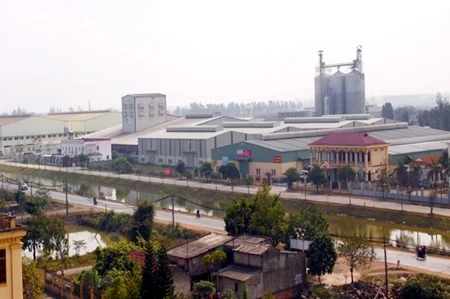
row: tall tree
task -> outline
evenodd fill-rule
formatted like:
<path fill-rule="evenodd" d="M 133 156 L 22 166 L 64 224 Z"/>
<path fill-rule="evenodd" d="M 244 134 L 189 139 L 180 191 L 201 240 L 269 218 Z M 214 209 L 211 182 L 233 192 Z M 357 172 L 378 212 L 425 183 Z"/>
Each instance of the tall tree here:
<path fill-rule="evenodd" d="M 317 275 L 319 280 L 319 284 L 321 284 L 321 276 L 328 273 L 332 273 L 337 257 L 335 248 L 334 243 L 329 234 L 322 234 L 322 235 L 315 237 L 313 241 L 310 245 L 307 251 L 307 254 L 310 271 L 312 275 Z"/>
<path fill-rule="evenodd" d="M 49 219 L 47 229 L 44 233 L 43 237 L 43 248 L 44 252 L 47 257 L 53 254 L 55 258 L 58 262 L 61 273 L 64 275 L 65 262 L 68 256 L 69 252 L 69 244 L 68 240 L 66 236 L 65 224 L 63 220 L 57 217 L 53 217 Z"/>
<path fill-rule="evenodd" d="M 293 183 L 298 181 L 300 179 L 300 175 L 296 168 L 292 167 L 286 170 L 284 174 L 285 175 L 287 179 L 288 189 L 292 190 L 293 188 Z"/>
<path fill-rule="evenodd" d="M 225 223 L 225 230 L 232 236 L 236 236 L 242 233 L 247 233 L 249 230 L 249 224 L 251 215 L 254 209 L 253 201 L 245 198 L 239 200 L 233 199 L 225 211 L 225 215 L 224 219 Z"/>
<path fill-rule="evenodd" d="M 351 275 L 351 282 L 353 285 L 354 279 L 354 270 L 361 269 L 366 267 L 370 265 L 375 259 L 376 255 L 373 247 L 365 237 L 354 235 L 343 237 L 342 243 L 339 244 L 338 248 L 338 252 L 340 256 L 344 258 L 347 265 L 349 266 Z"/>
<path fill-rule="evenodd" d="M 153 204 L 146 200 L 138 203 L 137 208 L 133 215 L 132 219 L 133 223 L 132 224 L 133 226 L 131 232 L 131 240 L 136 242 L 139 235 L 143 237 L 145 240 L 149 240 L 151 235 L 154 220 L 155 208 Z"/>
<path fill-rule="evenodd" d="M 209 280 L 211 280 L 211 272 L 216 271 L 221 268 L 222 264 L 226 261 L 227 256 L 226 256 L 225 252 L 224 252 L 220 250 L 216 250 L 214 253 L 210 254 L 206 254 L 202 259 L 202 267 L 208 271 L 209 275 Z"/>
<path fill-rule="evenodd" d="M 36 254 L 37 250 L 41 247 L 44 241 L 44 236 L 47 229 L 48 224 L 49 220 L 44 213 L 40 212 L 32 217 L 25 220 L 25 224 L 28 228 L 27 232 L 25 236 L 22 241 L 24 242 L 23 248 L 33 252 L 33 260 L 36 260 Z"/>
<path fill-rule="evenodd" d="M 338 179 L 341 183 L 347 187 L 349 183 L 355 179 L 356 173 L 354 169 L 349 165 L 348 164 L 339 168 L 338 171 L 337 176 L 338 174 Z"/>
<path fill-rule="evenodd" d="M 319 165 L 313 165 L 313 167 L 309 173 L 309 178 L 313 183 L 316 187 L 316 192 L 319 193 L 319 186 L 323 185 L 329 182 L 324 172 L 320 167 Z"/>
<path fill-rule="evenodd" d="M 22 269 L 23 291 L 23 299 L 29 299 L 42 298 L 44 291 L 43 289 L 44 283 L 42 276 L 37 267 L 35 262 L 25 257 L 22 260 Z"/>
<path fill-rule="evenodd" d="M 219 169 L 219 171 L 222 175 L 223 180 L 224 179 L 228 179 L 233 180 L 240 178 L 240 173 L 235 163 L 231 162 L 230 162 L 224 166 L 223 164 Z"/>
<path fill-rule="evenodd" d="M 254 210 L 250 218 L 249 229 L 250 233 L 266 236 L 270 237 L 274 245 L 277 245 L 282 239 L 285 231 L 287 227 L 287 223 L 284 219 L 285 215 L 285 211 L 279 196 L 270 194 L 271 186 L 265 185 L 260 189 L 258 190 L 254 198 Z"/>
<path fill-rule="evenodd" d="M 181 177 L 186 171 L 185 163 L 183 161 L 179 161 L 175 168 L 175 171 L 179 174 L 180 178 L 181 178 Z"/>
<path fill-rule="evenodd" d="M 148 246 L 146 254 L 145 265 L 142 276 L 142 283 L 140 293 L 142 298 L 150 298 L 157 287 L 156 282 L 156 259 L 157 259 L 154 246 Z"/>
<path fill-rule="evenodd" d="M 169 260 L 166 247 L 162 245 L 158 248 L 157 252 L 157 256 L 156 279 L 156 287 L 153 293 L 157 295 L 155 298 L 174 298 L 174 288 L 173 281 L 172 272 L 169 266 L 170 263 Z"/>

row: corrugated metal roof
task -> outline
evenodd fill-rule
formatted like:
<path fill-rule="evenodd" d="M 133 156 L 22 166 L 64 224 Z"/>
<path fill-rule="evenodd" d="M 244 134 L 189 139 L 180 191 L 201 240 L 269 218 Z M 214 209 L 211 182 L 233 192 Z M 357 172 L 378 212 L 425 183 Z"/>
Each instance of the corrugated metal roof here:
<path fill-rule="evenodd" d="M 266 242 L 270 241 L 270 238 L 268 237 L 256 236 L 248 235 L 244 235 L 246 236 L 242 236 L 236 237 L 225 245 L 235 247 L 239 246 L 245 243 L 258 244 L 266 243 Z"/>
<path fill-rule="evenodd" d="M 212 275 L 216 276 L 223 277 L 242 282 L 244 282 L 251 278 L 253 276 L 260 273 L 260 270 L 257 270 L 252 268 L 242 267 L 234 265 L 232 265 L 217 272 Z"/>
<path fill-rule="evenodd" d="M 92 119 L 98 117 L 110 114 L 117 114 L 121 112 L 104 111 L 100 111 L 98 112 L 92 111 L 94 112 L 83 112 L 63 113 L 59 113 L 43 115 L 42 117 L 45 118 L 57 120 L 68 121 L 84 121 Z"/>
<path fill-rule="evenodd" d="M 245 253 L 255 255 L 261 255 L 263 254 L 273 246 L 270 245 L 245 243 L 243 244 L 237 248 L 233 249 L 236 252 Z"/>
<path fill-rule="evenodd" d="M 170 256 L 180 258 L 189 259 L 197 256 L 207 252 L 223 245 L 229 241 L 233 239 L 233 237 L 214 233 L 209 234 L 192 241 L 185 243 L 171 249 L 166 253 Z"/>
<path fill-rule="evenodd" d="M 31 116 L 0 116 L 0 126 L 3 125 L 5 125 L 20 121 L 24 119 L 26 119 L 30 117 Z"/>

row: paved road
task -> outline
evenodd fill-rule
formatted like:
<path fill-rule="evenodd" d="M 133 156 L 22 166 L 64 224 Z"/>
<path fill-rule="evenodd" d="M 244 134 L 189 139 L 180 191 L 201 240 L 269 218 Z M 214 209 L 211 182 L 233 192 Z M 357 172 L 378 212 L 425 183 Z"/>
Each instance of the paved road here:
<path fill-rule="evenodd" d="M 186 186 L 198 189 L 205 189 L 241 193 L 245 193 L 256 194 L 258 187 L 235 186 L 234 188 L 226 185 L 213 183 L 205 183 L 194 181 L 179 180 L 172 178 L 161 178 L 144 176 L 140 176 L 132 174 L 118 174 L 110 172 L 89 171 L 76 167 L 65 168 L 50 166 L 30 165 L 26 164 L 9 162 L 4 160 L 0 160 L 0 164 L 9 165 L 19 167 L 24 167 L 82 174 L 87 174 L 108 177 L 120 178 L 125 179 L 169 185 Z M 343 196 L 337 195 L 318 194 L 308 191 L 306 198 L 308 201 L 348 205 L 350 201 L 352 205 L 377 208 L 398 211 L 402 210 L 415 213 L 426 214 L 430 213 L 430 208 L 426 206 L 407 204 L 372 198 L 363 198 L 352 195 L 350 200 L 348 195 Z M 286 192 L 286 187 L 276 186 L 272 186 L 272 194 L 280 194 L 282 198 L 297 200 L 305 200 L 305 193 L 303 192 Z M 450 209 L 445 208 L 435 207 L 434 214 L 442 216 L 450 217 Z"/>
<path fill-rule="evenodd" d="M 429 256 L 426 261 L 416 261 L 414 252 L 406 252 L 387 249 L 387 256 L 388 262 L 396 264 L 399 259 L 402 265 L 411 266 L 437 272 L 448 274 L 450 273 L 450 259 Z M 84 197 L 73 194 L 68 194 L 68 202 L 91 207 L 94 209 L 107 209 L 130 214 L 134 211 L 134 207 L 123 203 L 98 200 L 98 205 L 94 208 L 92 200 Z M 197 220 L 194 214 L 179 213 L 175 213 L 175 222 L 186 225 L 196 226 L 207 229 L 224 230 L 224 221 L 221 219 L 217 219 L 205 217 Z M 352 198 L 352 204 L 356 205 L 381 208 L 385 209 L 400 210 L 400 204 L 392 202 L 381 201 L 357 198 Z M 348 197 L 340 196 L 312 195 L 308 194 L 307 200 L 335 203 L 348 204 Z M 164 183 L 172 182 L 177 185 L 182 185 L 197 188 L 201 187 L 216 188 L 214 184 L 202 184 L 195 182 L 189 182 L 170 179 L 164 179 Z M 430 208 L 405 204 L 403 207 L 405 211 L 409 211 L 421 213 L 428 213 Z M 168 221 L 172 221 L 172 212 L 158 210 L 155 215 L 156 220 Z M 139 177 L 131 175 L 126 178 L 161 183 L 161 178 Z M 282 196 L 288 198 L 304 199 L 304 194 L 281 192 Z M 50 191 L 52 198 L 65 202 L 65 194 L 57 191 Z M 441 215 L 450 216 L 450 210 L 441 208 L 435 208 L 435 213 Z M 384 255 L 382 249 L 376 249 L 377 259 L 384 260 Z M 231 191 L 230 186 L 217 185 L 218 190 L 225 191 Z M 247 187 L 235 187 L 235 191 L 248 192 Z M 100 173 L 103 176 L 119 176 L 109 173 Z M 280 188 L 273 188 L 273 193 L 280 193 Z M 255 193 L 257 188 L 250 188 L 250 193 Z M 52 168 L 51 170 L 58 170 L 58 167 L 51 167 L 47 166 L 47 169 Z M 18 187 L 14 185 L 8 185 L 12 190 Z M 0 161 L 0 163 L 5 163 L 5 161 Z"/>

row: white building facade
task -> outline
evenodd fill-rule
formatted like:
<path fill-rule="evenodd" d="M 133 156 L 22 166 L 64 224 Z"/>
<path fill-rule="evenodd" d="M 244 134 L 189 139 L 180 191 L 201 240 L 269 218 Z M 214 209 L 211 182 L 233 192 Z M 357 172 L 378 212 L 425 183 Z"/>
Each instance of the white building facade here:
<path fill-rule="evenodd" d="M 82 154 L 88 156 L 91 162 L 102 161 L 106 161 L 111 160 L 112 155 L 111 146 L 111 139 L 107 138 L 98 138 L 94 139 L 81 139 L 67 140 L 63 140 L 61 150 L 61 156 L 68 156 L 73 158 Z"/>

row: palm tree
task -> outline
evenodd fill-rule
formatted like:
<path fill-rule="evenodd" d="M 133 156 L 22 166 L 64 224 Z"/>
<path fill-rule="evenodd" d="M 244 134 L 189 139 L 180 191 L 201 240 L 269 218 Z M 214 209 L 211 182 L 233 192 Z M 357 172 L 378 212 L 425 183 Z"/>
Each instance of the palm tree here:
<path fill-rule="evenodd" d="M 433 156 L 431 156 L 431 163 L 426 166 L 432 169 L 428 172 L 428 177 L 429 181 L 431 179 L 434 187 L 437 183 L 437 182 L 440 178 L 440 176 L 442 169 L 439 159 Z"/>

